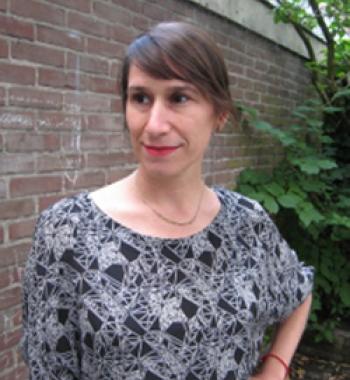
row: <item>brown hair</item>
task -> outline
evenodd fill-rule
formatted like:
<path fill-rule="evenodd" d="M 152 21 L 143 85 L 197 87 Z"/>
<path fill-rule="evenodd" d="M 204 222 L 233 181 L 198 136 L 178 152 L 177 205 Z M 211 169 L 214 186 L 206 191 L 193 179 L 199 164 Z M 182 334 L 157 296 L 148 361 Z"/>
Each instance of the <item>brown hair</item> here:
<path fill-rule="evenodd" d="M 124 112 L 126 107 L 128 80 L 130 65 L 134 64 L 153 77 L 161 79 L 180 79 L 193 84 L 214 106 L 217 113 L 228 112 L 234 117 L 235 113 L 231 98 L 227 71 L 222 53 L 209 35 L 200 29 L 190 24 L 182 22 L 168 22 L 158 24 L 147 32 L 136 38 L 129 46 L 121 68 L 120 86 Z"/>

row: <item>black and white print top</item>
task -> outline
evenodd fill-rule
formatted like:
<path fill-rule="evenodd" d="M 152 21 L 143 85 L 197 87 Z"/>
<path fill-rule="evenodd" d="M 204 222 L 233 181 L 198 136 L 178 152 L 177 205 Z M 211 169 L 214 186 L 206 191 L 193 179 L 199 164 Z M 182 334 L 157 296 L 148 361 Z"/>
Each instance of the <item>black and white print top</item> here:
<path fill-rule="evenodd" d="M 102 212 L 94 203 L 87 192 L 62 200 L 42 213 L 38 222 L 24 277 L 24 332 L 22 347 L 32 380 L 171 380 L 247 380 L 257 364 L 261 342 L 266 327 L 287 317 L 306 297 L 312 289 L 313 269 L 303 265 L 281 237 L 275 226 L 260 205 L 242 196 L 222 188 L 214 188 L 221 202 L 220 211 L 212 222 L 200 232 L 185 238 L 169 239 L 141 235 L 121 225 Z"/>

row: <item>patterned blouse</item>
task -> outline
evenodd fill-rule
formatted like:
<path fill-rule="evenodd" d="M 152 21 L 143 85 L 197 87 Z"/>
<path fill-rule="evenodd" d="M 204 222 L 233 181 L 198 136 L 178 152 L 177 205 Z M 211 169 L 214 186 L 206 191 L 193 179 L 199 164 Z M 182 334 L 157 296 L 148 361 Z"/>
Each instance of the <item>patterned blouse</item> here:
<path fill-rule="evenodd" d="M 284 319 L 305 299 L 312 289 L 313 269 L 303 265 L 281 237 L 275 226 L 260 205 L 236 193 L 220 188 L 214 188 L 221 203 L 220 211 L 211 223 L 201 231 L 188 237 L 172 239 L 147 236 L 135 232 L 113 220 L 100 210 L 86 192 L 62 200 L 42 213 L 38 222 L 24 277 L 24 332 L 22 347 L 32 380 L 171 380 L 247 380 L 256 367 L 264 331 L 267 326 Z"/>

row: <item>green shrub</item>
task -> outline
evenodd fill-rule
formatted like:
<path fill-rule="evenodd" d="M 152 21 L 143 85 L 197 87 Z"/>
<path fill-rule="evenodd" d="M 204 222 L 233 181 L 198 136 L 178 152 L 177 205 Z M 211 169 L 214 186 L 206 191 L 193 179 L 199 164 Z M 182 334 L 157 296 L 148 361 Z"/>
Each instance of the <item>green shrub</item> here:
<path fill-rule="evenodd" d="M 275 21 L 292 24 L 306 47 L 309 57 L 306 64 L 310 71 L 312 84 L 320 98 L 306 101 L 293 112 L 293 124 L 279 128 L 260 120 L 255 110 L 241 107 L 245 121 L 256 129 L 273 137 L 284 147 L 284 154 L 274 168 L 267 172 L 251 169 L 244 170 L 238 180 L 238 191 L 259 201 L 272 215 L 283 235 L 302 259 L 316 267 L 316 275 L 313 307 L 311 317 L 311 328 L 316 331 L 315 340 L 332 340 L 333 329 L 343 321 L 350 321 L 350 110 L 350 40 L 349 36 L 350 18 L 350 2 L 342 0 L 277 0 L 278 5 L 275 10 Z M 310 32 L 318 29 L 326 45 L 322 60 L 317 60 L 310 38 Z"/>

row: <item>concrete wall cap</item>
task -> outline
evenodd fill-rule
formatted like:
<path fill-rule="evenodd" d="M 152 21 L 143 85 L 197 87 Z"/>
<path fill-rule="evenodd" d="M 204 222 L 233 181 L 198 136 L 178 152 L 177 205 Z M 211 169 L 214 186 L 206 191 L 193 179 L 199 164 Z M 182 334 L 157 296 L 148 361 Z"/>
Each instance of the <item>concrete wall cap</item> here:
<path fill-rule="evenodd" d="M 299 36 L 291 25 L 283 24 L 276 24 L 273 19 L 273 8 L 266 0 L 188 0 L 197 4 L 250 30 L 304 57 L 309 58 L 305 47 Z M 324 43 L 317 37 L 311 35 L 311 42 L 314 48 L 316 56 L 320 59 L 322 51 L 325 47 Z"/>

